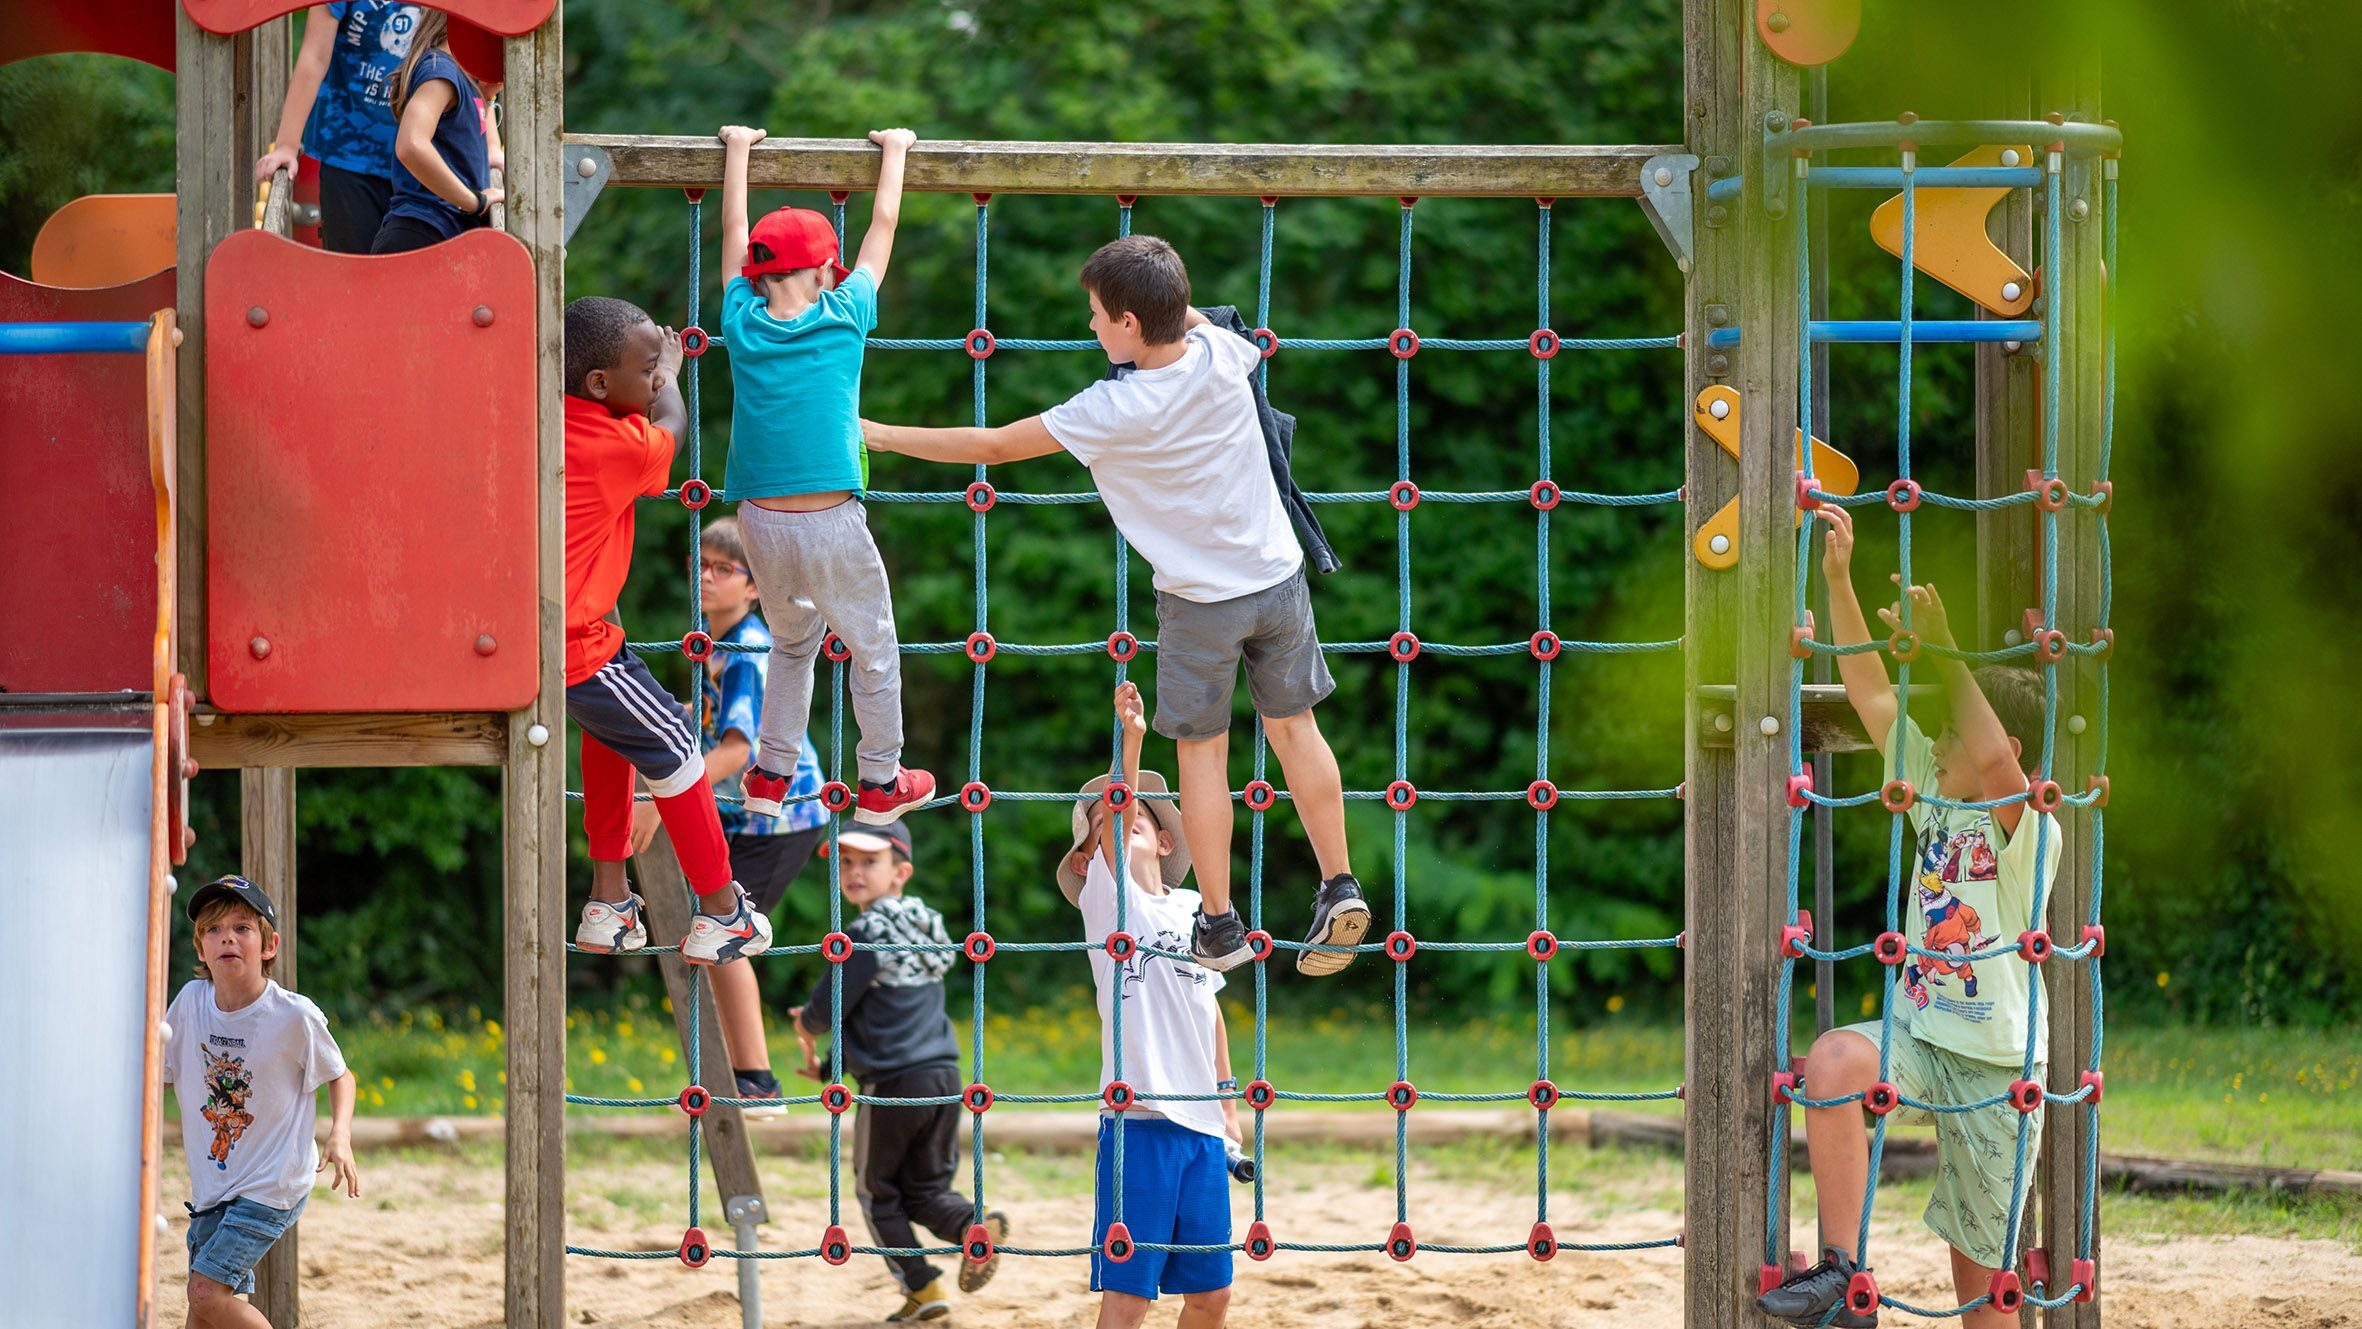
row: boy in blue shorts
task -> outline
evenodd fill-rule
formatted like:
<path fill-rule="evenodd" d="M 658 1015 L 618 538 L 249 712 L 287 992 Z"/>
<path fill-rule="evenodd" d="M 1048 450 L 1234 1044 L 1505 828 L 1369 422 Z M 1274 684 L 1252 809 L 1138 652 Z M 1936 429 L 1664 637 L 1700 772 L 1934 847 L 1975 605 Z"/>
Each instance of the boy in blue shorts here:
<path fill-rule="evenodd" d="M 1125 1109 L 1120 1219 L 1134 1243 L 1219 1246 L 1217 1251 L 1168 1251 L 1139 1245 L 1124 1262 L 1108 1261 L 1102 1246 L 1117 1216 L 1116 1111 L 1103 1108 L 1099 1131 L 1091 1286 L 1102 1293 L 1098 1329 L 1129 1329 L 1140 1324 L 1161 1292 L 1183 1297 L 1182 1323 L 1192 1329 L 1218 1329 L 1228 1311 L 1232 1273 L 1228 1146 L 1241 1137 L 1234 1099 L 1174 1098 L 1178 1095 L 1235 1095 L 1226 1030 L 1216 995 L 1225 978 L 1215 969 L 1148 952 L 1186 953 L 1199 893 L 1182 888 L 1192 865 L 1181 818 L 1169 801 L 1132 799 L 1119 815 L 1125 852 L 1122 927 L 1139 945 L 1120 965 L 1100 944 L 1089 952 L 1102 1024 L 1102 1091 L 1118 1078 L 1113 1014 L 1121 987 L 1121 1079 L 1133 1091 L 1135 1106 Z M 1061 891 L 1083 913 L 1083 936 L 1097 945 L 1118 929 L 1116 847 L 1101 794 L 1109 780 L 1102 775 L 1084 786 L 1072 812 L 1074 840 L 1056 873 Z M 1138 793 L 1166 793 L 1163 777 L 1138 767 L 1147 726 L 1138 689 L 1129 681 L 1117 687 L 1113 703 L 1123 731 L 1123 780 Z"/>

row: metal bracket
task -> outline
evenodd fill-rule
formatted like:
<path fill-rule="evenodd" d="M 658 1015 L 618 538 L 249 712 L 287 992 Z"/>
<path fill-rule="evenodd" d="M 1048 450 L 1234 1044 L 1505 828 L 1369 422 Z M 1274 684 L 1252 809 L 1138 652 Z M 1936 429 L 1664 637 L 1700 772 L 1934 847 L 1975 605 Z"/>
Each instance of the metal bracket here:
<path fill-rule="evenodd" d="M 759 1224 L 768 1221 L 767 1207 L 761 1195 L 741 1195 L 728 1198 L 725 1205 L 725 1215 L 728 1222 L 734 1227 L 747 1224 Z"/>
<path fill-rule="evenodd" d="M 612 159 L 602 147 L 566 143 L 562 150 L 562 189 L 561 198 L 564 242 L 569 242 L 612 175 Z"/>
<path fill-rule="evenodd" d="M 1788 113 L 1777 108 L 1766 113 L 1763 128 L 1759 190 L 1765 215 L 1776 219 L 1785 217 L 1791 176 L 1794 172 L 1793 157 L 1786 142 L 1791 131 Z"/>
<path fill-rule="evenodd" d="M 1674 258 L 1679 271 L 1688 274 L 1692 268 L 1694 215 L 1691 191 L 1691 176 L 1700 166 L 1700 158 L 1690 154 L 1662 154 L 1649 158 L 1641 168 L 1642 195 L 1638 201 L 1646 216 Z"/>

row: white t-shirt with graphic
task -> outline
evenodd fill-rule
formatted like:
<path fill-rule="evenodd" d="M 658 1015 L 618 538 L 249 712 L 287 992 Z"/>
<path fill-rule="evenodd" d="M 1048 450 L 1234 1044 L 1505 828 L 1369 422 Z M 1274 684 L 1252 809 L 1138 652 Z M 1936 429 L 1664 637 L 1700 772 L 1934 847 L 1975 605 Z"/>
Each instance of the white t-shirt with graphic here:
<path fill-rule="evenodd" d="M 2041 925 L 2031 917 L 2035 892 L 2053 882 L 2062 850 L 2062 831 L 2054 815 L 2022 811 L 2016 835 L 2005 835 L 1989 810 L 1939 809 L 1921 800 L 1906 813 L 1919 838 L 1911 871 L 1907 940 L 1938 956 L 1909 956 L 1897 976 L 1896 998 L 1916 1007 L 1909 1032 L 1923 1042 L 1975 1061 L 2011 1067 L 2022 1065 L 2030 997 L 2042 984 L 2037 968 L 2012 952 L 1969 961 L 1961 958 L 2005 941 L 2014 944 L 2022 932 Z M 1902 777 L 1919 790 L 1934 792 L 1937 782 L 1932 741 L 1905 715 L 1890 736 L 1889 755 L 1900 745 Z M 2035 1023 L 2035 1061 L 2047 1064 L 2047 1018 Z"/>
<path fill-rule="evenodd" d="M 171 1033 L 164 1047 L 162 1081 L 175 1087 L 181 1110 L 183 1142 L 192 1177 L 192 1204 L 201 1210 L 238 1197 L 280 1209 L 291 1208 L 311 1191 L 316 1164 L 314 1091 L 345 1073 L 346 1065 L 319 1009 L 310 1000 L 271 981 L 253 1003 L 236 1011 L 219 1010 L 211 981 L 200 979 L 184 985 L 165 1015 Z"/>
<path fill-rule="evenodd" d="M 1120 966 L 1101 948 L 1089 952 L 1102 1027 L 1102 1090 L 1116 1078 L 1112 987 L 1120 980 L 1122 993 L 1123 1079 L 1140 1095 L 1171 1093 L 1210 1094 L 1217 1090 L 1216 1037 L 1222 1017 L 1215 995 L 1225 983 L 1220 973 L 1188 960 L 1175 960 L 1138 950 Z M 1123 927 L 1140 945 L 1187 956 L 1193 917 L 1201 902 L 1198 891 L 1177 889 L 1156 895 L 1128 882 Z M 1085 938 L 1097 945 L 1118 928 L 1115 878 L 1102 854 L 1093 854 L 1079 899 Z M 1137 1111 L 1152 1112 L 1199 1133 L 1223 1137 L 1226 1129 L 1219 1101 L 1163 1102 L 1144 1103 Z"/>
<path fill-rule="evenodd" d="M 1303 553 L 1282 504 L 1248 380 L 1261 359 L 1252 342 L 1225 330 L 1203 325 L 1186 332 L 1182 356 L 1171 365 L 1102 380 L 1043 414 L 1044 425 L 1059 444 L 1089 469 L 1113 522 L 1152 567 L 1155 589 L 1194 603 L 1215 603 L 1266 590 L 1293 576 L 1303 564 Z"/>

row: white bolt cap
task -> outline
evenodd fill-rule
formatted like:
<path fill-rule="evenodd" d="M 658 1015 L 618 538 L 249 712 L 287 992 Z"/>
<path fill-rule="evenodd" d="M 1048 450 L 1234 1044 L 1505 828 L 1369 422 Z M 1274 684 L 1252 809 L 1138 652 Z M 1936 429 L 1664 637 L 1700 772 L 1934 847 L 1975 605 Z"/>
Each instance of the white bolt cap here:
<path fill-rule="evenodd" d="M 172 1029 L 168 1022 L 159 1021 L 157 1028 L 159 1041 L 169 1041 L 172 1037 Z"/>
<path fill-rule="evenodd" d="M 2002 342 L 2005 352 L 2014 353 L 2020 350 L 2022 343 L 2016 340 L 2010 340 Z"/>
<path fill-rule="evenodd" d="M 1718 534 L 1711 537 L 1709 541 L 1709 547 L 1712 552 L 1718 555 L 1728 553 L 1730 549 L 1730 541 L 1728 536 Z"/>
<path fill-rule="evenodd" d="M 159 1210 L 154 1216 L 156 1229 L 160 1233 L 169 1233 L 169 1225 L 167 1217 Z"/>
<path fill-rule="evenodd" d="M 1726 713 L 1717 713 L 1713 720 L 1713 728 L 1720 733 L 1729 733 L 1733 728 L 1732 717 Z"/>
<path fill-rule="evenodd" d="M 2006 646 L 2014 646 L 2022 643 L 2024 638 L 2018 629 L 2013 628 L 2005 631 L 2003 640 Z"/>
<path fill-rule="evenodd" d="M 2014 149 L 2005 149 L 2000 156 L 2001 164 L 2005 167 L 2015 167 L 2021 164 L 2020 154 Z"/>
<path fill-rule="evenodd" d="M 1709 415 L 1717 420 L 1727 418 L 1731 412 L 1728 400 L 1718 397 L 1709 404 Z"/>
<path fill-rule="evenodd" d="M 2070 733 L 2081 734 L 2085 732 L 2088 726 L 2084 716 L 2078 714 L 2070 716 L 2067 722 L 2067 727 Z"/>
<path fill-rule="evenodd" d="M 579 176 L 589 178 L 596 174 L 596 165 L 593 159 L 587 156 L 578 159 L 576 169 Z"/>
<path fill-rule="evenodd" d="M 549 740 L 550 735 L 547 727 L 539 723 L 535 723 L 529 727 L 526 733 L 527 740 L 530 745 L 537 748 L 545 746 Z"/>
<path fill-rule="evenodd" d="M 1663 167 L 1657 167 L 1653 174 L 1654 182 L 1661 187 L 1670 186 L 1673 176 L 1669 168 Z"/>
<path fill-rule="evenodd" d="M 165 878 L 165 887 L 168 894 L 176 894 L 178 889 L 177 875 L 167 874 Z"/>
<path fill-rule="evenodd" d="M 2002 298 L 2006 301 L 2016 301 L 2022 295 L 2022 287 L 2018 282 L 2005 282 L 2001 289 Z"/>
<path fill-rule="evenodd" d="M 1759 728 L 1761 733 L 1766 736 L 1776 736 L 1780 731 L 1780 721 L 1776 716 L 1766 715 L 1759 721 Z"/>

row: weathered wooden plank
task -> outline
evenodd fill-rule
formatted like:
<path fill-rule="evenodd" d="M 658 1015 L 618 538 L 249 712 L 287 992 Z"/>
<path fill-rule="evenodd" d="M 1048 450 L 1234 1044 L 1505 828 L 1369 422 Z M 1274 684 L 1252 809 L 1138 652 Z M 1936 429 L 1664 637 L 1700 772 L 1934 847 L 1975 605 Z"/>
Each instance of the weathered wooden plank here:
<path fill-rule="evenodd" d="M 1058 194 L 1353 196 L 1639 197 L 1641 166 L 1649 157 L 1678 150 L 1664 145 L 1396 145 L 1117 143 L 921 140 L 911 151 L 905 187 L 917 191 Z M 754 148 L 749 165 L 750 182 L 757 188 L 869 190 L 875 187 L 879 153 L 864 140 L 772 138 Z M 613 162 L 612 184 L 682 188 L 719 187 L 724 156 L 711 137 L 577 134 L 566 142 L 605 150 Z"/>
<path fill-rule="evenodd" d="M 537 271 L 537 505 L 540 692 L 534 704 L 509 715 L 504 783 L 504 915 L 509 1129 L 505 1145 L 508 1239 L 504 1251 L 504 1324 L 542 1329 L 564 1326 L 564 1104 L 566 935 L 563 668 L 563 439 L 559 403 L 562 391 L 564 267 L 561 189 L 564 62 L 561 5 L 536 32 L 508 40 L 505 137 L 509 227 L 529 248 Z"/>
<path fill-rule="evenodd" d="M 282 987 L 299 992 L 297 965 L 299 916 L 296 819 L 296 772 L 291 769 L 248 769 L 241 772 L 241 873 L 267 891 L 276 907 L 280 941 L 274 976 Z M 254 1304 L 277 1329 L 291 1329 L 299 1323 L 299 1228 L 291 1228 L 257 1266 Z"/>
<path fill-rule="evenodd" d="M 184 339 L 178 355 L 178 567 L 179 666 L 200 700 L 207 695 L 205 591 L 205 339 L 203 281 L 205 262 L 213 246 L 237 224 L 225 157 L 236 136 L 232 124 L 236 102 L 235 41 L 200 29 L 182 7 L 175 6 L 176 46 L 176 318 Z"/>
<path fill-rule="evenodd" d="M 1847 699 L 1841 684 L 1808 684 L 1804 686 L 1801 728 L 1803 748 L 1810 755 L 1874 750 L 1874 746 Z M 1730 749 L 1736 729 L 1744 724 L 1760 724 L 1760 716 L 1742 717 L 1735 712 L 1736 690 L 1732 685 L 1706 684 L 1695 689 L 1699 744 L 1710 749 Z M 1936 694 L 1934 685 L 1914 684 L 1910 694 L 1915 699 Z"/>
<path fill-rule="evenodd" d="M 211 769 L 266 767 L 372 767 L 498 765 L 505 759 L 508 716 L 502 713 L 399 713 L 395 714 L 199 715 L 191 729 L 192 751 L 202 766 Z"/>

